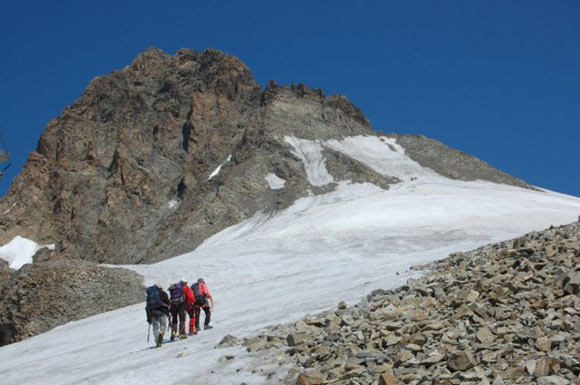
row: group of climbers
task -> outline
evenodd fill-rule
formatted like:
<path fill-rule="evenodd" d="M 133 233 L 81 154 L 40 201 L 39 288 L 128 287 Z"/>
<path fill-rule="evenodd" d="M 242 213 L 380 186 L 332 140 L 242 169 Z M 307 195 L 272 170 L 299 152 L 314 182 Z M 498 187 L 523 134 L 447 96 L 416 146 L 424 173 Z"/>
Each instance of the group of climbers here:
<path fill-rule="evenodd" d="M 155 338 L 156 346 L 161 347 L 163 342 L 164 334 L 170 323 L 171 325 L 171 335 L 170 339 L 172 342 L 176 338 L 185 339 L 188 335 L 194 335 L 200 330 L 199 323 L 201 308 L 205 312 L 204 330 L 213 328 L 209 324 L 211 319 L 211 315 L 215 302 L 204 279 L 200 278 L 189 287 L 186 279 L 182 278 L 180 281 L 169 286 L 168 290 L 169 294 L 163 290 L 162 286 L 157 284 L 147 288 L 147 302 L 146 307 L 147 321 L 153 328 L 153 333 Z M 189 315 L 189 331 L 186 335 L 186 316 Z M 169 317 L 172 322 L 167 322 Z"/>

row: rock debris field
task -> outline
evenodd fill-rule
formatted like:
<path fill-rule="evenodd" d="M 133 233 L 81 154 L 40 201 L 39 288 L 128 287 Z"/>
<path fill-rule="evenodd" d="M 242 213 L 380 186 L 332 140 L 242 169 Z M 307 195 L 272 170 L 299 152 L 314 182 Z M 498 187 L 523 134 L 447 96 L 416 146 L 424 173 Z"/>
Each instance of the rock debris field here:
<path fill-rule="evenodd" d="M 345 385 L 442 384 L 532 384 L 549 385 L 580 384 L 580 224 L 575 223 L 528 234 L 516 239 L 482 247 L 469 252 L 452 254 L 446 259 L 414 268 L 429 272 L 421 278 L 408 281 L 407 285 L 395 290 L 376 290 L 352 308 L 341 302 L 337 308 L 290 324 L 271 327 L 267 333 L 239 341 L 233 336 L 226 336 L 217 348 L 243 344 L 250 353 L 262 356 L 264 367 L 271 365 L 290 366 L 287 377 L 275 379 L 273 371 L 261 370 L 273 382 L 303 385 L 330 384 Z M 223 355 L 221 361 L 235 360 L 233 356 Z"/>

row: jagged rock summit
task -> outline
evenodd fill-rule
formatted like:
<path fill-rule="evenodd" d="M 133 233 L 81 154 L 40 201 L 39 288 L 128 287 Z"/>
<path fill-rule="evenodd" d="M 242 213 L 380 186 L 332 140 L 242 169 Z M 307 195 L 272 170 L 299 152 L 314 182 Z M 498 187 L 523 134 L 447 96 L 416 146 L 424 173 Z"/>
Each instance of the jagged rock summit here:
<path fill-rule="evenodd" d="M 0 243 L 5 244 L 18 234 L 43 243 L 56 243 L 55 257 L 121 264 L 151 263 L 190 251 L 211 235 L 260 211 L 270 211 L 287 207 L 300 197 L 331 191 L 338 181 L 369 182 L 386 189 L 401 179 L 382 175 L 364 164 L 328 146 L 324 147 L 324 155 L 330 174 L 316 180 L 305 168 L 299 153 L 306 154 L 304 147 L 320 145 L 321 141 L 361 135 L 383 135 L 373 130 L 364 114 L 341 95 L 325 96 L 323 92 L 304 86 L 279 86 L 272 82 L 263 90 L 246 66 L 237 58 L 215 50 L 199 52 L 182 48 L 173 56 L 151 47 L 136 58 L 131 65 L 91 81 L 83 95 L 48 124 L 39 141 L 37 150 L 31 153 L 23 170 L 0 205 Z M 481 179 L 527 187 L 525 183 L 497 170 L 470 156 L 423 137 L 397 136 L 397 140 L 418 163 L 448 177 L 466 180 Z"/>

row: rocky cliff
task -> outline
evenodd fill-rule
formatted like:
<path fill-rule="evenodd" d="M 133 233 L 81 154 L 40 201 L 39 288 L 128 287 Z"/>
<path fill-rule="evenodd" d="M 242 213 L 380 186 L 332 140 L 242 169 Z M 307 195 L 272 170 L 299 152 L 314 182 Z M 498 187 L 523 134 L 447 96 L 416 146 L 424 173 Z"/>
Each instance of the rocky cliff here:
<path fill-rule="evenodd" d="M 58 256 L 110 263 L 150 263 L 190 251 L 211 235 L 262 210 L 267 211 L 286 207 L 303 195 L 327 191 L 332 185 L 321 189 L 309 182 L 302 163 L 284 137 L 289 136 L 313 140 L 323 140 L 355 135 L 377 135 L 361 111 L 341 95 L 325 96 L 323 92 L 303 85 L 284 87 L 272 83 L 263 91 L 243 62 L 234 57 L 214 50 L 202 52 L 181 49 L 174 57 L 152 47 L 141 54 L 126 68 L 92 80 L 82 96 L 48 124 L 40 139 L 37 150 L 31 153 L 24 169 L 0 204 L 0 229 L 0 243 L 5 243 L 18 234 L 43 243 L 56 243 Z M 465 162 L 474 158 L 454 152 L 438 142 L 421 137 L 400 137 L 401 144 L 421 163 L 446 176 L 461 179 L 483 179 L 518 185 L 526 185 L 480 162 Z M 373 183 L 385 188 L 398 180 L 383 177 L 359 162 L 327 149 L 326 153 L 335 181 L 348 180 Z M 272 189 L 264 179 L 270 172 L 287 182 L 283 189 Z M 445 163 L 438 154 L 448 150 Z"/>
<path fill-rule="evenodd" d="M 3 282 L 0 286 L 0 347 L 47 331 L 66 322 L 77 320 L 144 301 L 144 289 L 141 277 L 134 272 L 124 269 L 110 269 L 87 261 L 56 259 L 49 261 L 36 261 L 11 274 L 6 274 L 6 266 L 0 265 L 0 278 Z"/>

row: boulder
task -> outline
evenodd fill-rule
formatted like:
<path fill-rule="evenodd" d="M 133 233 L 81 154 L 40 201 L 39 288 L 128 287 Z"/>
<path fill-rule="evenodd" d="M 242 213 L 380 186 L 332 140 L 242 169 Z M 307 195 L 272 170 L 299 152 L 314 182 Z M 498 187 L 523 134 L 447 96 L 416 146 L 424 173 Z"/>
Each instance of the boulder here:
<path fill-rule="evenodd" d="M 299 345 L 308 341 L 312 339 L 312 336 L 308 334 L 304 333 L 293 333 L 295 334 L 290 334 L 286 337 L 287 345 L 291 347 Z"/>
<path fill-rule="evenodd" d="M 448 354 L 447 363 L 448 368 L 454 371 L 464 371 L 469 369 L 475 366 L 476 362 L 474 358 L 472 353 L 468 351 L 455 351 Z"/>

